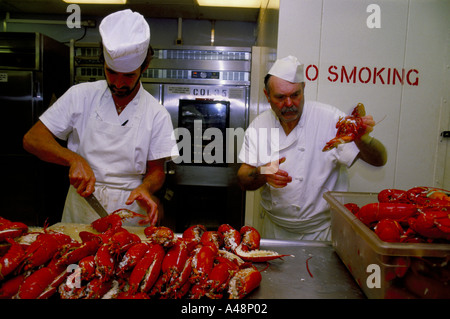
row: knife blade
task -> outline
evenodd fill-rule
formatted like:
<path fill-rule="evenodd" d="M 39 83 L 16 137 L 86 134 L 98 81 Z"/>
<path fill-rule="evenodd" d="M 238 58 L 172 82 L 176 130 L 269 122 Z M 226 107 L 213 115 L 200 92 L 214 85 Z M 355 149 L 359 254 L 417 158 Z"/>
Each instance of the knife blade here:
<path fill-rule="evenodd" d="M 104 217 L 108 216 L 108 214 L 96 197 L 95 198 L 94 194 L 88 195 L 90 196 L 85 197 L 85 199 L 94 210 L 100 217 Z"/>

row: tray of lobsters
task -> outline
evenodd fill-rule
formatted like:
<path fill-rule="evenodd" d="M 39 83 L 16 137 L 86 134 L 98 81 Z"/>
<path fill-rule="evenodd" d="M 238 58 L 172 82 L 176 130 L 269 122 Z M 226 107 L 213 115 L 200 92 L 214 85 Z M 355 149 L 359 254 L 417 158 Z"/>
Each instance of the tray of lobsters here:
<path fill-rule="evenodd" d="M 261 284 L 262 275 L 254 264 L 284 257 L 290 255 L 281 255 L 274 251 L 260 249 L 260 233 L 252 226 L 243 226 L 239 231 L 227 224 L 220 225 L 217 230 L 208 230 L 202 225 L 193 225 L 180 234 L 175 234 L 170 228 L 163 226 L 135 227 L 122 225 L 123 221 L 137 214 L 123 208 L 105 217 L 100 218 L 89 224 L 58 223 L 48 227 L 29 227 L 23 223 L 11 221 L 0 217 L 0 299 L 46 299 L 50 298 L 73 299 L 146 299 L 154 298 L 169 299 L 187 298 L 192 299 L 208 298 L 213 299 L 240 299 L 245 297 Z"/>

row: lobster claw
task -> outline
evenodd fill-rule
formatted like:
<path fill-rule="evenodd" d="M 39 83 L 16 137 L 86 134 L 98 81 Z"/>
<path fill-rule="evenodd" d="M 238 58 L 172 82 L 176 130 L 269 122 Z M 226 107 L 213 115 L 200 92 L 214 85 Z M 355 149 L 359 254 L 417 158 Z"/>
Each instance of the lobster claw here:
<path fill-rule="evenodd" d="M 166 248 L 172 247 L 176 242 L 177 240 L 174 233 L 170 228 L 163 226 L 149 226 L 144 229 L 144 233 L 151 243 L 159 244 Z"/>
<path fill-rule="evenodd" d="M 241 241 L 241 236 L 240 232 L 235 229 L 231 226 L 227 224 L 223 224 L 218 227 L 218 232 L 222 235 L 224 243 L 224 248 L 229 251 L 234 251 L 240 243 Z"/>
<path fill-rule="evenodd" d="M 3 223 L 3 224 L 0 225 L 0 241 L 4 241 L 8 238 L 14 238 L 18 237 L 22 235 L 28 231 L 28 226 L 20 222 L 11 222 L 5 219 L 2 219 Z"/>
<path fill-rule="evenodd" d="M 247 295 L 253 290 L 259 286 L 262 279 L 262 274 L 253 266 L 251 265 L 241 269 L 235 273 L 229 282 L 228 295 L 229 299 L 241 299 Z"/>
<path fill-rule="evenodd" d="M 362 117 L 366 115 L 365 107 L 363 103 L 358 103 L 356 107 L 353 110 L 351 114 L 352 116 L 357 117 Z"/>
<path fill-rule="evenodd" d="M 335 137 L 326 143 L 326 144 L 322 150 L 323 152 L 328 151 L 336 147 L 341 144 L 351 142 L 365 134 L 366 127 L 361 118 L 366 114 L 364 105 L 362 103 L 358 103 L 356 107 L 352 111 L 351 115 L 345 117 L 341 117 L 336 124 L 337 132 Z"/>
<path fill-rule="evenodd" d="M 145 293 L 149 291 L 153 286 L 157 279 L 160 273 L 161 267 L 165 252 L 161 245 L 157 244 L 151 244 L 148 248 L 144 256 L 138 261 L 136 265 L 133 269 L 130 276 L 129 281 L 130 286 L 129 293 L 132 294 L 139 292 Z"/>
<path fill-rule="evenodd" d="M 23 249 L 20 244 L 16 243 L 13 239 L 8 238 L 7 241 L 11 244 L 6 254 L 0 258 L 0 280 L 3 280 L 4 278 L 18 267 L 22 259 L 25 255 L 25 251 Z"/>
<path fill-rule="evenodd" d="M 242 238 L 241 243 L 237 247 L 234 252 L 238 256 L 243 260 L 249 262 L 264 262 L 292 255 L 285 255 L 279 254 L 274 251 L 264 250 L 260 250 L 260 241 L 261 237 L 258 231 L 254 228 L 250 226 L 243 226 L 240 231 Z"/>
<path fill-rule="evenodd" d="M 404 232 L 403 229 L 397 221 L 390 219 L 383 219 L 378 222 L 374 228 L 375 233 L 376 233 L 381 240 L 388 242 L 400 242 L 402 236 Z"/>
<path fill-rule="evenodd" d="M 266 250 L 261 250 L 257 249 L 253 250 L 245 250 L 243 245 L 241 243 L 237 248 L 234 253 L 243 260 L 247 262 L 265 262 L 276 259 L 289 256 L 294 257 L 293 255 L 285 254 L 280 254 L 274 251 Z"/>
<path fill-rule="evenodd" d="M 441 239 L 450 240 L 450 213 L 447 209 L 437 208 L 426 208 L 424 209 L 419 209 L 420 213 L 417 217 L 411 218 L 408 221 L 409 226 L 416 232 L 421 235 L 433 239 Z"/>
<path fill-rule="evenodd" d="M 145 216 L 132 211 L 127 209 L 118 209 L 107 216 L 99 218 L 91 223 L 91 225 L 96 231 L 104 233 L 108 230 L 114 231 L 122 226 L 122 221 L 130 218 L 137 217 L 145 218 Z"/>

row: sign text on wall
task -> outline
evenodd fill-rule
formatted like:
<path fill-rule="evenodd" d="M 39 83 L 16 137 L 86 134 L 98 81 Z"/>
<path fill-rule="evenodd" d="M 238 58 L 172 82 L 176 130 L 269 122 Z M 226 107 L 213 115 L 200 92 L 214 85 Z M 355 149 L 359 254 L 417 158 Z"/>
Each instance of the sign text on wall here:
<path fill-rule="evenodd" d="M 385 67 L 360 67 L 356 66 L 332 65 L 328 67 L 327 72 L 326 80 L 333 83 L 373 84 L 392 85 L 402 85 L 419 86 L 419 70 L 412 68 L 412 69 Z M 319 68 L 315 64 L 310 64 L 305 69 L 305 75 L 308 81 L 314 82 L 318 79 L 319 73 Z"/>

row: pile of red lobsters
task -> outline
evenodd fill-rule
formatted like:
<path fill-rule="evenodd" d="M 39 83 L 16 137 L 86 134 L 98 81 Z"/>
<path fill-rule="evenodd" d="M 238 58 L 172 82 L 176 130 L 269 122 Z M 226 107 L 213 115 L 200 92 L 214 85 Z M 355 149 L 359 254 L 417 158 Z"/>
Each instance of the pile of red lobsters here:
<path fill-rule="evenodd" d="M 215 231 L 208 231 L 203 225 L 195 225 L 185 230 L 181 237 L 176 235 L 170 228 L 151 226 L 144 229 L 146 240 L 122 227 L 122 220 L 136 215 L 136 213 L 122 209 L 91 223 L 92 231 L 79 231 L 80 242 L 63 233 L 46 228 L 38 232 L 31 232 L 26 225 L 0 218 L 0 298 L 33 299 L 61 298 L 66 299 L 94 299 L 103 298 L 132 299 L 167 298 L 215 299 L 222 298 L 236 299 L 243 298 L 260 284 L 262 276 L 252 262 L 261 262 L 283 257 L 276 252 L 260 249 L 260 236 L 257 230 L 249 226 L 244 226 L 238 231 L 227 224 L 222 225 Z"/>
<path fill-rule="evenodd" d="M 357 216 L 357 218 L 374 231 L 378 235 L 381 240 L 388 242 L 395 242 L 418 243 L 426 242 L 443 243 L 450 243 L 450 191 L 442 189 L 430 187 L 415 187 L 408 190 L 390 189 L 381 190 L 378 195 L 378 202 L 367 204 L 361 207 L 353 203 L 348 203 L 344 206 Z"/>

